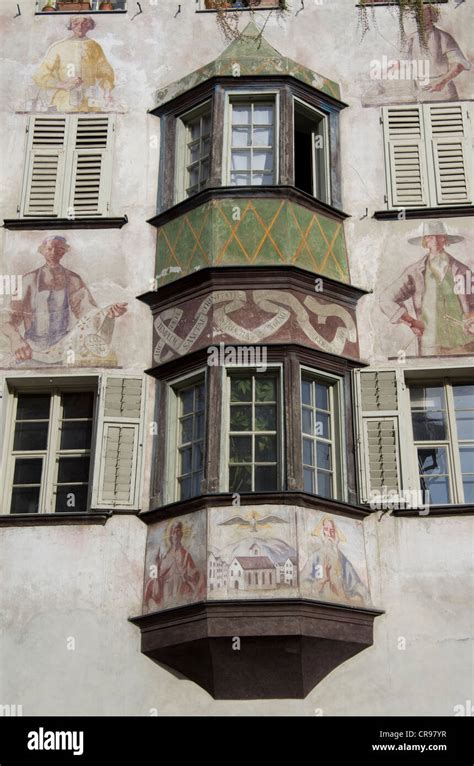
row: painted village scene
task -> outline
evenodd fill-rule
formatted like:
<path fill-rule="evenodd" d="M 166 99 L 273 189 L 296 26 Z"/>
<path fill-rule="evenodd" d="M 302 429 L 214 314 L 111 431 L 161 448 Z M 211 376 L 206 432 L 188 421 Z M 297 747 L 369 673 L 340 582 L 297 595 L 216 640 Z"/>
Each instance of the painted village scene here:
<path fill-rule="evenodd" d="M 149 612 L 204 600 L 277 597 L 288 598 L 301 596 L 310 599 L 357 605 L 370 605 L 362 525 L 359 521 L 333 516 L 324 512 L 283 506 L 264 505 L 257 508 L 245 506 L 209 510 L 207 559 L 205 563 L 205 511 L 198 512 L 152 525 L 148 535 L 144 596 L 144 611 Z"/>

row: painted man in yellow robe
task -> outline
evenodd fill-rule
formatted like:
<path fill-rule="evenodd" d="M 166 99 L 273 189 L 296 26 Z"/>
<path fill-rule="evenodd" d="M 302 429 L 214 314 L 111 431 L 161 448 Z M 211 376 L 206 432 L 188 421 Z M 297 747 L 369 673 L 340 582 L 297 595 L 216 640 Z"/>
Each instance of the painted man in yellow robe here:
<path fill-rule="evenodd" d="M 111 92 L 114 87 L 114 73 L 99 43 L 87 37 L 87 32 L 95 27 L 95 23 L 91 17 L 72 17 L 68 28 L 73 32 L 70 37 L 53 44 L 49 49 L 37 72 L 33 76 L 35 83 L 43 90 L 51 94 L 50 104 L 58 112 L 85 112 L 104 111 L 98 104 L 101 99 L 105 105 L 111 102 Z"/>

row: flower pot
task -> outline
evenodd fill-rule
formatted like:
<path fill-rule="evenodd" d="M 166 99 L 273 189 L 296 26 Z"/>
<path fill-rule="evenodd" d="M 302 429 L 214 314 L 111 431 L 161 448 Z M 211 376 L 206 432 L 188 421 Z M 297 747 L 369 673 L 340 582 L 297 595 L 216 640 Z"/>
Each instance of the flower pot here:
<path fill-rule="evenodd" d="M 58 10 L 63 11 L 91 11 L 91 6 L 90 2 L 68 2 L 65 0 L 58 0 Z"/>
<path fill-rule="evenodd" d="M 113 3 L 111 2 L 105 2 L 105 1 L 100 4 L 99 9 L 99 10 L 104 11 L 114 11 L 115 7 Z"/>

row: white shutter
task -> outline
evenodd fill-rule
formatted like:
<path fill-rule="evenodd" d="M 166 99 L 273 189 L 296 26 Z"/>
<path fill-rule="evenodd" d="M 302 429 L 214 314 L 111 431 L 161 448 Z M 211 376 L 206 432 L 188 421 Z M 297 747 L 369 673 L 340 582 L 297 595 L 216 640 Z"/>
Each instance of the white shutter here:
<path fill-rule="evenodd" d="M 21 210 L 22 216 L 47 217 L 59 217 L 61 213 L 61 197 L 64 183 L 65 151 L 67 143 L 67 130 L 68 126 L 66 117 L 46 116 L 30 117 L 28 129 L 28 142 Z"/>
<path fill-rule="evenodd" d="M 114 127 L 113 115 L 105 115 L 95 116 L 87 115 L 74 117 L 70 150 L 72 155 L 70 159 L 71 173 L 69 197 L 66 215 L 71 218 L 76 218 L 107 215 L 110 199 L 112 142 Z"/>
<path fill-rule="evenodd" d="M 104 373 L 99 397 L 98 420 L 95 448 L 92 501 L 92 508 L 109 509 L 139 510 L 140 498 L 140 484 L 142 456 L 144 398 L 144 380 L 139 377 L 120 377 Z"/>
<path fill-rule="evenodd" d="M 357 451 L 361 502 L 369 502 L 372 495 L 395 491 L 397 495 L 402 487 L 402 478 L 400 446 L 400 437 L 401 433 L 400 416 L 402 405 L 402 389 L 404 385 L 401 370 L 356 370 L 354 374 L 356 414 Z"/>
<path fill-rule="evenodd" d="M 426 143 L 433 170 L 433 194 L 432 205 L 445 205 L 470 204 L 472 200 L 468 165 L 470 160 L 469 122 L 465 105 L 458 103 L 451 104 L 441 103 L 424 106 L 425 121 Z"/>
<path fill-rule="evenodd" d="M 427 189 L 427 179 L 422 114 L 421 106 L 411 105 L 404 107 L 383 107 L 383 116 L 387 185 L 389 208 L 396 208 L 423 207 L 429 204 Z"/>

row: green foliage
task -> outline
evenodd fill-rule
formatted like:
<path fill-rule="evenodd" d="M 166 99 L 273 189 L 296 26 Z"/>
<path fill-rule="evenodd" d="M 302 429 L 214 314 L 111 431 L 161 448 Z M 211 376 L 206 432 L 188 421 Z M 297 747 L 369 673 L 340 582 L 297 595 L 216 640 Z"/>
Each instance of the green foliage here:
<path fill-rule="evenodd" d="M 400 39 L 402 44 L 406 41 L 406 36 L 405 24 L 407 20 L 414 19 L 416 23 L 417 32 L 420 43 L 423 48 L 426 48 L 426 27 L 424 14 L 424 10 L 428 7 L 434 21 L 438 17 L 439 12 L 434 0 L 386 0 L 392 6 L 397 8 L 399 16 Z M 373 10 L 375 6 L 372 0 L 359 0 L 359 17 L 362 29 L 362 35 L 363 37 L 370 27 L 368 13 L 369 8 Z"/>

